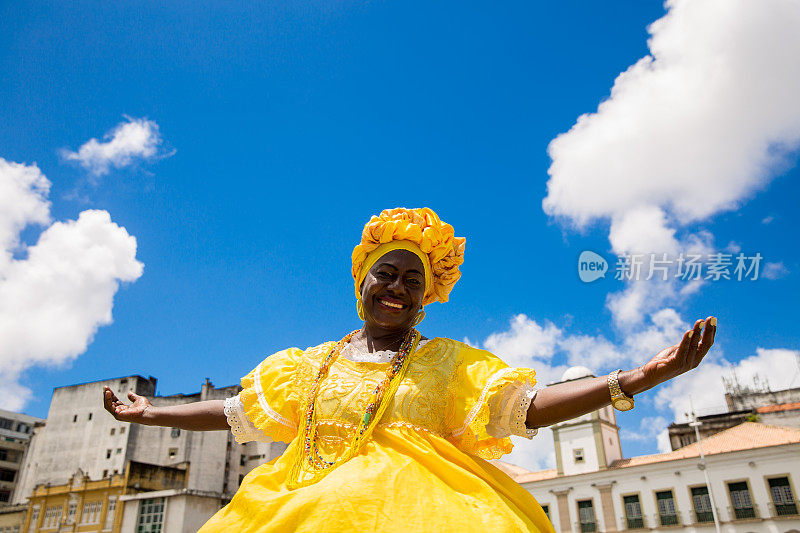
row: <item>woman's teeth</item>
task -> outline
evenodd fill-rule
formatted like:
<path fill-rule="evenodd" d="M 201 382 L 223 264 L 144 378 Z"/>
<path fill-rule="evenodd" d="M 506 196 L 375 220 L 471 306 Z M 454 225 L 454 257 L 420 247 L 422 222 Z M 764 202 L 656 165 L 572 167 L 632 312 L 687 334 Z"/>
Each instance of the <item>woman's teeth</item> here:
<path fill-rule="evenodd" d="M 404 306 L 401 304 L 396 303 L 387 301 L 379 298 L 379 302 L 385 305 L 393 308 L 402 309 Z"/>

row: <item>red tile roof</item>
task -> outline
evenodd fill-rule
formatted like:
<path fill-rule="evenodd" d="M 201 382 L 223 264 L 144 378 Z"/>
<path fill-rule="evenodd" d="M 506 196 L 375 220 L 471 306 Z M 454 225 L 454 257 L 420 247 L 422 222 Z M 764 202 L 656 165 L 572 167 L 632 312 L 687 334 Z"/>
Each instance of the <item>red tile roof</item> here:
<path fill-rule="evenodd" d="M 800 443 L 800 428 L 768 425 L 754 422 L 745 422 L 703 439 L 702 446 L 705 455 L 713 455 L 723 453 L 795 443 Z M 667 453 L 643 456 L 620 460 L 613 463 L 612 468 L 620 468 L 690 458 L 699 456 L 698 444 L 694 443 Z"/>
<path fill-rule="evenodd" d="M 755 409 L 759 413 L 767 413 L 784 411 L 795 410 L 800 409 L 800 402 L 791 402 L 787 403 L 765 406 Z"/>

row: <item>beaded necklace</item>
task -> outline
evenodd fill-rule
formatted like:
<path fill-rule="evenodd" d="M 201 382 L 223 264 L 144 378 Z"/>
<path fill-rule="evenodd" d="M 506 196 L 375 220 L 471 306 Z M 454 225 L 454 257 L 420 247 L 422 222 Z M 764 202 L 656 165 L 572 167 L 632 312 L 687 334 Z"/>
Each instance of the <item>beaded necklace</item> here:
<path fill-rule="evenodd" d="M 387 369 L 385 376 L 375 388 L 357 429 L 356 434 L 344 455 L 339 460 L 328 461 L 320 455 L 317 443 L 317 430 L 315 401 L 322 380 L 326 377 L 331 366 L 339 355 L 342 349 L 359 330 L 351 332 L 338 342 L 326 355 L 310 388 L 300 430 L 302 437 L 302 450 L 298 451 L 287 485 L 291 489 L 308 485 L 317 481 L 336 467 L 346 462 L 354 456 L 364 444 L 394 396 L 408 366 L 411 354 L 415 351 L 421 336 L 413 327 L 405 337 L 396 355 Z M 310 477 L 303 476 L 310 473 Z"/>

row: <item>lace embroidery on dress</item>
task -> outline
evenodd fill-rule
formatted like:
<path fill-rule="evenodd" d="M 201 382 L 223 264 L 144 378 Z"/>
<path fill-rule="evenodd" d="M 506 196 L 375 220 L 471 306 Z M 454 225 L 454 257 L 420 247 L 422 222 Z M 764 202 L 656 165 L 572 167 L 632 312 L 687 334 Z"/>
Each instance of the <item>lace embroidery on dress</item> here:
<path fill-rule="evenodd" d="M 353 362 L 386 363 L 390 362 L 397 352 L 389 350 L 370 352 L 364 340 L 354 340 L 345 345 L 341 352 L 341 356 Z M 430 340 L 421 340 L 418 344 L 417 349 L 421 348 Z"/>
<path fill-rule="evenodd" d="M 251 423 L 245 412 L 243 403 L 238 395 L 236 396 L 227 398 L 224 402 L 224 413 L 236 442 L 243 443 L 253 441 L 272 442 L 268 437 Z"/>
<path fill-rule="evenodd" d="M 527 411 L 537 392 L 526 379 L 526 381 L 514 381 L 502 389 L 501 393 L 490 399 L 489 404 L 490 416 L 486 428 L 487 433 L 496 438 L 503 438 L 514 435 L 532 439 L 537 433 L 539 429 L 529 429 L 526 425 Z"/>

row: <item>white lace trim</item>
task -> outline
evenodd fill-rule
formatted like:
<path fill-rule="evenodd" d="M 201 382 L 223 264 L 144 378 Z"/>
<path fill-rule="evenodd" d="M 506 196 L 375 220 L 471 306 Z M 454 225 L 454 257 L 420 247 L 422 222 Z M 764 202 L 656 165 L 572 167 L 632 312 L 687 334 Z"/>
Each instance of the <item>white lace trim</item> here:
<path fill-rule="evenodd" d="M 260 374 L 262 366 L 265 361 L 262 361 L 256 368 L 254 372 L 254 385 L 259 403 L 263 411 L 271 418 L 277 422 L 293 430 L 297 430 L 297 426 L 287 419 L 282 416 L 271 408 L 268 404 L 264 395 L 262 387 Z"/>
<path fill-rule="evenodd" d="M 537 434 L 538 429 L 528 429 L 525 425 L 527 410 L 536 394 L 529 382 L 525 380 L 510 383 L 489 403 L 490 419 L 486 426 L 487 432 L 495 438 L 502 438 L 513 435 L 531 438 Z M 510 372 L 517 370 L 516 368 L 506 368 L 498 371 L 491 376 L 484 387 L 478 400 L 461 427 L 452 433 L 452 437 L 458 437 L 463 434 L 475 418 L 483 405 L 489 390 L 496 382 Z"/>
<path fill-rule="evenodd" d="M 353 362 L 386 363 L 391 362 L 397 353 L 396 351 L 386 350 L 371 352 L 370 353 L 365 341 L 361 340 L 352 341 L 345 345 L 341 351 L 340 355 L 345 358 Z M 417 348 L 418 349 L 422 348 L 429 340 L 426 339 L 419 342 Z"/>
<path fill-rule="evenodd" d="M 503 438 L 514 435 L 532 439 L 537 433 L 539 429 L 529 429 L 526 425 L 527 412 L 530 405 L 535 397 L 537 392 L 527 380 L 514 382 L 503 388 L 501 392 L 489 401 L 490 419 L 486 426 L 487 433 L 496 438 Z"/>
<path fill-rule="evenodd" d="M 239 395 L 224 400 L 224 413 L 236 442 L 243 443 L 252 441 L 273 442 L 264 433 L 253 425 L 247 416 L 242 402 Z"/>

